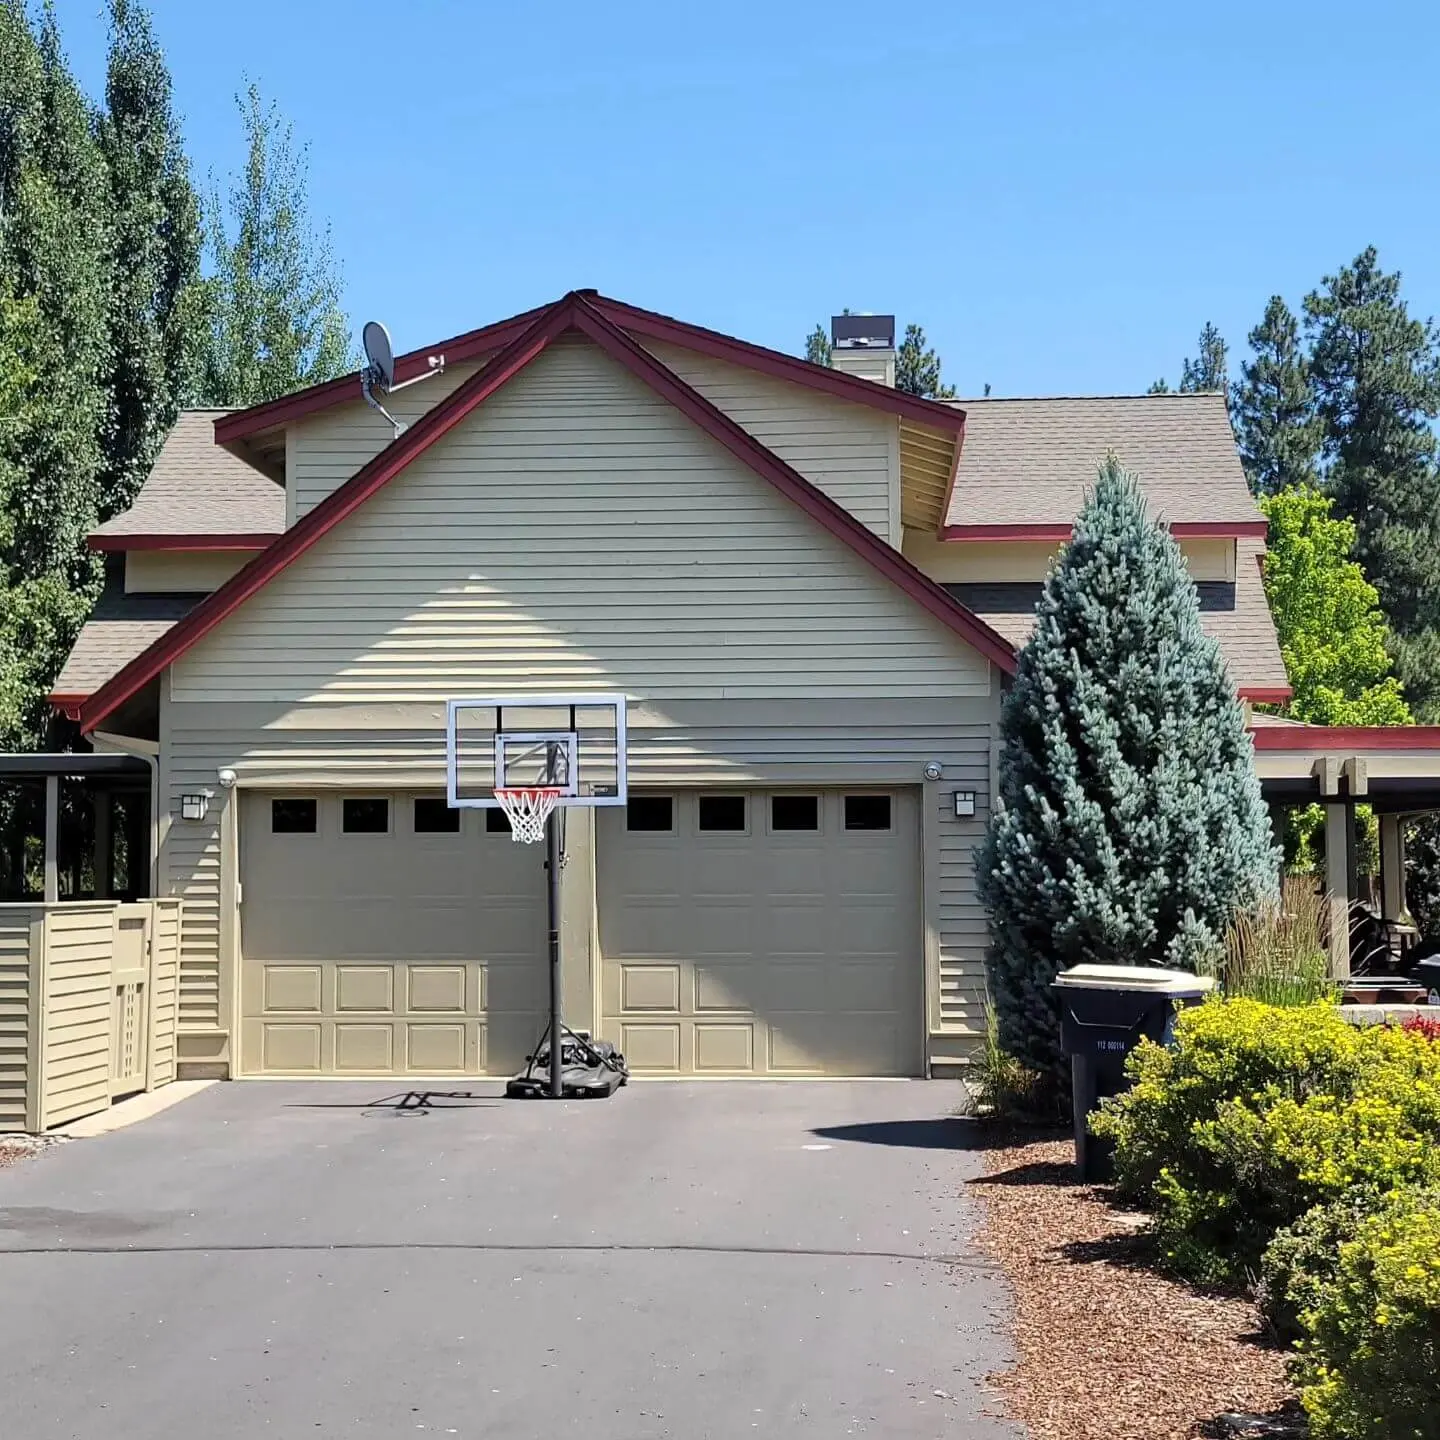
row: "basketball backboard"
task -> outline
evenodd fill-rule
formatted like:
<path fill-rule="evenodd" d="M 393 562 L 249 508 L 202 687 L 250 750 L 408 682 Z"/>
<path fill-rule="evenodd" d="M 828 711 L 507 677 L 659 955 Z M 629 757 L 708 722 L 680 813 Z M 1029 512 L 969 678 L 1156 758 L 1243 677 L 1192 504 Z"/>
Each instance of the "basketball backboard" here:
<path fill-rule="evenodd" d="M 618 693 L 519 694 L 453 698 L 447 701 L 446 763 L 448 804 L 461 808 L 497 808 L 496 789 L 545 788 L 559 790 L 557 804 L 569 807 L 623 806 L 627 801 L 626 697 Z"/>

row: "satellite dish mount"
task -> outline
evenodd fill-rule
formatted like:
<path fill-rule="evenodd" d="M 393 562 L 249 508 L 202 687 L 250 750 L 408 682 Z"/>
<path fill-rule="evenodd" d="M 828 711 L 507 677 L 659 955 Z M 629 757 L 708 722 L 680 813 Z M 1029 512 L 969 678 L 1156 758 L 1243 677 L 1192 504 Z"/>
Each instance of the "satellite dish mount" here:
<path fill-rule="evenodd" d="M 395 361 L 389 334 L 382 322 L 371 321 L 364 324 L 361 340 L 367 362 L 360 371 L 362 392 L 367 403 L 381 414 L 391 425 L 397 438 L 407 427 L 395 419 L 376 396 L 376 390 L 387 396 L 439 374 L 443 373 L 445 362 L 444 354 L 427 356 L 428 370 L 399 384 L 395 384 Z"/>

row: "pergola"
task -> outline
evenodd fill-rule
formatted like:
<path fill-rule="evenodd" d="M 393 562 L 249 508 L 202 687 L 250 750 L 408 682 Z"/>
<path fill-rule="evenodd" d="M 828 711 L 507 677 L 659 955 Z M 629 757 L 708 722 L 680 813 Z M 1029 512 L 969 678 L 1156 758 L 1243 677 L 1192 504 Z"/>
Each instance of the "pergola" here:
<path fill-rule="evenodd" d="M 1404 824 L 1407 818 L 1440 808 L 1440 726 L 1366 727 L 1319 727 L 1257 713 L 1251 719 L 1256 765 L 1264 796 L 1274 809 L 1317 803 L 1324 805 L 1326 858 L 1325 887 L 1331 902 L 1331 964 L 1337 976 L 1349 975 L 1349 907 L 1358 896 L 1354 816 L 1356 804 L 1369 804 L 1378 818 L 1381 920 L 1397 922 L 1404 911 Z"/>
<path fill-rule="evenodd" d="M 79 780 L 94 797 L 95 893 L 96 899 L 112 898 L 114 851 L 111 826 L 114 798 L 118 793 L 144 796 L 146 803 L 131 812 L 130 854 L 147 857 L 138 877 L 137 893 L 149 894 L 151 847 L 149 804 L 151 785 L 151 766 L 137 755 L 110 753 L 53 753 L 35 752 L 0 754 L 0 782 L 44 782 L 44 826 L 43 901 L 55 904 L 60 898 L 60 842 L 61 780 Z"/>

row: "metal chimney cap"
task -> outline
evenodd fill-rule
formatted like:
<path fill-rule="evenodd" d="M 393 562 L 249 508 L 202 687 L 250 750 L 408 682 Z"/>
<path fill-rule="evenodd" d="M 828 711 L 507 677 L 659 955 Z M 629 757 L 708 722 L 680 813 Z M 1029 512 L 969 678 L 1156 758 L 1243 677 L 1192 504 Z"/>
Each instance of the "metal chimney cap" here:
<path fill-rule="evenodd" d="M 895 319 L 894 315 L 847 314 L 831 316 L 831 339 L 833 348 L 850 349 L 894 349 Z"/>

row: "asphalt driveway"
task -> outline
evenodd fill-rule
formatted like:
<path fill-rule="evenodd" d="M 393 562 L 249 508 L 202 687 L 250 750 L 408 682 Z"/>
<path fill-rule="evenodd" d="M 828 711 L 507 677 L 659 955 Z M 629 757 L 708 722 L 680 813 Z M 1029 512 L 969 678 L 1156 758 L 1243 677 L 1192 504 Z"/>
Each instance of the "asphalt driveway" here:
<path fill-rule="evenodd" d="M 490 1085 L 414 1114 L 396 1109 L 393 1085 L 349 1083 L 219 1085 L 133 1128 L 63 1146 L 0 1173 L 0 1428 L 20 1440 L 450 1436 L 516 1440 L 552 1434 L 606 1440 L 764 1435 L 1007 1438 L 1018 1432 L 988 1416 L 981 1376 L 1005 1361 L 1003 1288 L 968 1240 L 977 1217 L 956 1192 L 980 1162 L 965 1146 L 969 1123 L 948 1118 L 957 1090 L 942 1083 L 634 1084 L 609 1102 L 505 1102 Z"/>

